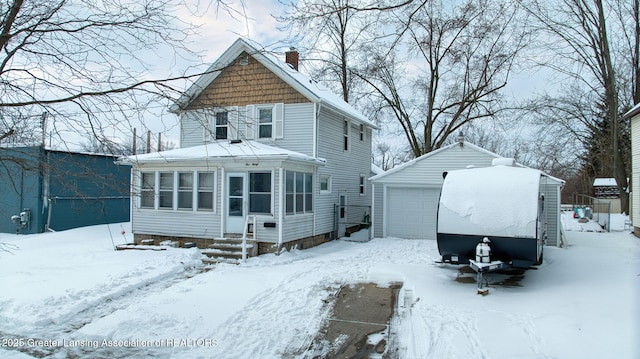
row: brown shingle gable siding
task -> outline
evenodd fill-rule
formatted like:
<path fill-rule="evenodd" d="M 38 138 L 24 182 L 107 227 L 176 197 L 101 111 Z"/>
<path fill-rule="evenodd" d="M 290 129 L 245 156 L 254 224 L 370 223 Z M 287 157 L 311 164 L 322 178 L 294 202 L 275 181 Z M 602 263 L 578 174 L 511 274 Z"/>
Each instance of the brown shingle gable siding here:
<path fill-rule="evenodd" d="M 234 106 L 244 106 L 252 104 L 275 103 L 306 103 L 311 101 L 299 93 L 264 66 L 245 52 L 235 59 L 231 65 L 222 70 L 216 79 L 188 106 L 188 110 L 213 107 Z M 240 64 L 241 60 L 248 57 L 249 62 L 245 65 Z"/>

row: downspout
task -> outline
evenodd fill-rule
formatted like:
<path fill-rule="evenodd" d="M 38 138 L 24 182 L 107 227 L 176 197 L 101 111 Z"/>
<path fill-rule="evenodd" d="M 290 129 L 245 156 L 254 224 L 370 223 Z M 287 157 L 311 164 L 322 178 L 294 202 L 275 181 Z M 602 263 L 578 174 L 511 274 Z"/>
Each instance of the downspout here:
<path fill-rule="evenodd" d="M 278 214 L 278 250 L 282 249 L 283 239 L 283 225 L 284 215 L 283 217 L 284 211 L 284 193 L 283 195 L 284 187 L 284 171 L 282 167 L 277 170 L 279 170 L 279 179 L 278 184 L 279 188 L 278 203 L 279 201 Z"/>
<path fill-rule="evenodd" d="M 220 238 L 224 238 L 226 219 L 225 205 L 227 200 L 228 200 L 225 194 L 226 182 L 225 168 L 221 167 L 221 183 L 220 187 L 221 191 L 221 199 L 220 204 L 221 202 L 220 217 Z"/>
<path fill-rule="evenodd" d="M 321 104 L 317 102 L 314 106 L 314 124 L 312 133 L 313 139 L 313 157 L 317 159 L 318 157 L 318 140 L 317 140 L 319 129 L 319 116 Z M 313 224 L 312 233 L 314 237 L 317 235 L 316 229 L 317 215 L 316 206 L 317 200 L 313 200 Z M 316 183 L 319 185 L 320 178 L 319 173 L 319 168 L 317 165 L 315 168 L 315 180 L 313 185 L 314 189 L 314 193 L 316 193 Z"/>
<path fill-rule="evenodd" d="M 314 158 L 317 158 L 318 154 L 318 148 L 317 150 L 318 143 L 317 138 L 318 134 L 319 120 L 319 115 L 321 108 L 321 104 L 317 102 L 314 106 L 314 123 L 312 137 L 313 135 L 313 154 L 312 154 Z"/>
<path fill-rule="evenodd" d="M 369 228 L 370 228 L 369 233 L 369 238 L 370 240 L 374 238 L 375 220 L 374 221 L 375 215 L 375 184 L 371 182 L 371 208 Z"/>

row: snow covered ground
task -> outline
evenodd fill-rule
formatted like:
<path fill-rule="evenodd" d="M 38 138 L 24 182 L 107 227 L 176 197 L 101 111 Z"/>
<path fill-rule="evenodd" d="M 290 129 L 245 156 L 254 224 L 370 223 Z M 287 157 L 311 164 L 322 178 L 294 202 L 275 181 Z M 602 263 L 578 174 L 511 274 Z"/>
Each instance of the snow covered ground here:
<path fill-rule="evenodd" d="M 197 249 L 169 249 L 161 251 L 114 251 L 112 242 L 124 244 L 121 227 L 129 234 L 129 224 L 91 227 L 48 234 L 19 236 L 0 233 L 0 242 L 14 246 L 10 253 L 0 252 L 0 358 L 65 357 L 118 358 L 132 357 L 229 358 L 306 358 L 306 349 L 329 314 L 327 303 L 343 284 L 367 282 L 385 283 L 404 282 L 399 301 L 401 311 L 390 329 L 398 335 L 399 358 L 640 358 L 640 244 L 640 240 L 624 230 L 624 219 L 614 218 L 611 233 L 594 232 L 591 224 L 580 224 L 569 216 L 563 217 L 569 244 L 566 248 L 545 247 L 545 262 L 535 270 L 527 271 L 517 287 L 491 286 L 489 296 L 476 295 L 476 284 L 457 281 L 458 267 L 433 263 L 439 258 L 436 242 L 393 238 L 377 239 L 363 243 L 338 240 L 308 250 L 256 257 L 241 265 L 220 265 L 209 271 L 202 271 Z"/>

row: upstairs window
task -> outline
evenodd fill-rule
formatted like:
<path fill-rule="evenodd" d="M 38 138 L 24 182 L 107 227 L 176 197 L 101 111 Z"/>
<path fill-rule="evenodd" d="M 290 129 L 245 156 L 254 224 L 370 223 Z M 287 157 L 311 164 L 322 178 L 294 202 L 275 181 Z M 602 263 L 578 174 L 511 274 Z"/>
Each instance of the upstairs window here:
<path fill-rule="evenodd" d="M 273 108 L 260 108 L 259 111 L 259 121 L 258 134 L 259 138 L 272 138 L 273 128 Z"/>
<path fill-rule="evenodd" d="M 225 112 L 217 112 L 215 115 L 215 129 L 214 131 L 216 140 L 227 139 L 228 137 L 228 112 L 224 111 Z"/>
<path fill-rule="evenodd" d="M 365 129 L 364 124 L 360 124 L 359 127 L 359 131 L 360 141 L 363 142 L 365 138 Z"/>
<path fill-rule="evenodd" d="M 359 194 L 361 195 L 365 195 L 365 183 L 366 179 L 364 175 L 363 177 L 362 174 L 359 178 Z"/>
<path fill-rule="evenodd" d="M 349 149 L 349 141 L 350 129 L 350 125 L 349 121 L 345 120 L 344 122 L 343 120 L 343 149 L 344 151 L 348 151 Z"/>

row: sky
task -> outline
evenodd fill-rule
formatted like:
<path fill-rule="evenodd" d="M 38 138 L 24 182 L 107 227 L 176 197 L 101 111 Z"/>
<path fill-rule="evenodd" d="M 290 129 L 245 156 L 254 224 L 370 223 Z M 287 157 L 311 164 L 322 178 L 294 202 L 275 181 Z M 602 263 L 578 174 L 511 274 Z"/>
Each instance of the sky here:
<path fill-rule="evenodd" d="M 152 70 L 146 75 L 150 78 L 157 79 L 181 75 L 185 72 L 193 74 L 204 70 L 213 62 L 239 37 L 247 38 L 271 51 L 282 53 L 291 46 L 297 47 L 295 43 L 289 42 L 290 34 L 278 29 L 280 25 L 275 17 L 283 14 L 287 7 L 284 0 L 224 0 L 183 0 L 176 10 L 175 15 L 184 22 L 198 26 L 197 33 L 186 39 L 187 46 L 200 56 L 200 58 L 178 59 L 169 51 L 164 52 L 165 58 L 161 49 Z M 162 133 L 162 139 L 179 146 L 179 132 L 178 117 L 172 113 L 168 113 L 168 103 L 159 103 L 150 109 L 150 113 L 144 117 L 144 126 L 134 121 L 132 125 L 137 127 L 138 138 L 146 139 L 145 128 L 149 129 L 157 140 L 158 133 Z M 545 79 L 538 73 L 526 73 L 512 79 L 506 91 L 509 95 L 516 96 L 523 93 L 531 93 L 545 85 Z M 123 129 L 113 128 L 107 135 L 119 140 L 133 130 L 129 128 Z M 77 136 L 64 144 L 71 147 L 87 142 L 85 137 Z M 403 137 L 391 136 L 404 143 Z M 300 65 L 304 72 L 304 64 Z"/>
<path fill-rule="evenodd" d="M 183 6 L 179 7 L 177 15 L 181 20 L 198 26 L 198 34 L 187 39 L 190 48 L 201 56 L 201 60 L 185 61 L 174 66 L 177 72 L 188 70 L 195 65 L 191 72 L 204 70 L 212 63 L 239 37 L 252 40 L 270 50 L 282 52 L 291 45 L 286 42 L 287 34 L 277 29 L 279 25 L 275 17 L 283 13 L 286 7 L 278 0 L 236 0 L 224 1 L 224 5 L 219 5 L 216 0 L 211 1 L 201 0 L 186 0 Z M 155 113 L 159 118 L 146 123 L 153 133 L 163 132 L 163 137 L 179 146 L 179 129 L 177 116 L 163 109 Z M 158 73 L 167 75 L 164 68 L 157 68 Z M 171 65 L 167 61 L 165 66 Z"/>

